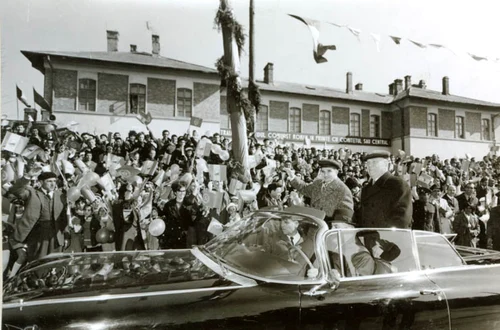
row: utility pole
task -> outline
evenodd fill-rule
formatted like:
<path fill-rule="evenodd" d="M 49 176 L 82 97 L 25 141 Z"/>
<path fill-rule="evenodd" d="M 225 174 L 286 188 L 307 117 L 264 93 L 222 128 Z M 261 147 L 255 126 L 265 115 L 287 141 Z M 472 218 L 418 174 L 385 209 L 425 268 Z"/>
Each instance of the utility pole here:
<path fill-rule="evenodd" d="M 248 86 L 250 91 L 250 86 L 255 83 L 254 70 L 255 72 L 255 63 L 254 50 L 255 40 L 254 36 L 255 32 L 254 17 L 254 0 L 250 0 L 249 15 L 249 82 Z M 252 111 L 253 127 L 253 132 L 257 131 L 256 130 L 257 124 L 257 108 L 256 111 Z"/>
<path fill-rule="evenodd" d="M 226 81 L 227 91 L 227 107 L 230 117 L 232 136 L 232 151 L 234 159 L 241 164 L 244 169 L 242 175 L 249 176 L 248 163 L 248 149 L 247 126 L 244 109 L 240 108 L 240 104 L 237 104 L 238 93 L 241 91 L 240 63 L 239 52 L 234 33 L 234 24 L 221 24 L 221 28 L 223 37 L 224 54 L 223 58 L 224 66 L 230 69 L 231 77 Z M 223 11 L 231 11 L 229 0 L 220 0 L 220 9 Z M 239 85 L 240 91 L 237 90 Z"/>

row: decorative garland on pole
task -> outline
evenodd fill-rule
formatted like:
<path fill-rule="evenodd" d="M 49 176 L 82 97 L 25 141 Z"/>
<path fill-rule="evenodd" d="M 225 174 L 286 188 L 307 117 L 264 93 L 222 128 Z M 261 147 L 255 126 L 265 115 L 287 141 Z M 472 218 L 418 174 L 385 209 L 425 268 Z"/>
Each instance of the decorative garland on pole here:
<path fill-rule="evenodd" d="M 221 87 L 225 87 L 233 93 L 234 93 L 237 107 L 243 110 L 248 127 L 248 131 L 252 132 L 255 124 L 253 121 L 253 112 L 258 113 L 261 99 L 259 88 L 255 83 L 250 82 L 248 88 L 248 98 L 238 79 L 238 75 L 229 67 L 224 64 L 223 56 L 217 60 L 215 64 L 221 78 Z M 215 24 L 218 28 L 219 32 L 224 27 L 230 28 L 233 31 L 236 43 L 238 47 L 238 53 L 240 57 L 243 51 L 245 42 L 245 36 L 242 25 L 236 21 L 232 12 L 229 8 L 224 10 L 219 7 L 218 11 L 215 18 Z"/>

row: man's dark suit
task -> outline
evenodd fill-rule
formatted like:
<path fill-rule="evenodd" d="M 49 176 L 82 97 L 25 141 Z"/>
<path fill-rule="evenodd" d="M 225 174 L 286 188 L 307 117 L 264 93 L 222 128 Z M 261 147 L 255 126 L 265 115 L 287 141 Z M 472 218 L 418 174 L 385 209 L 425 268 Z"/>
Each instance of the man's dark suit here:
<path fill-rule="evenodd" d="M 387 228 L 391 227 L 402 228 L 410 228 L 412 216 L 412 199 L 411 190 L 407 183 L 400 178 L 392 175 L 387 171 L 372 185 L 368 185 L 363 188 L 361 194 L 361 218 L 358 227 L 373 228 Z"/>
<path fill-rule="evenodd" d="M 464 194 L 466 193 L 463 193 L 456 197 L 456 198 L 459 204 L 459 208 L 462 212 L 465 208 L 467 204 L 473 205 L 476 207 L 478 204 L 478 198 L 474 196 L 468 197 Z"/>

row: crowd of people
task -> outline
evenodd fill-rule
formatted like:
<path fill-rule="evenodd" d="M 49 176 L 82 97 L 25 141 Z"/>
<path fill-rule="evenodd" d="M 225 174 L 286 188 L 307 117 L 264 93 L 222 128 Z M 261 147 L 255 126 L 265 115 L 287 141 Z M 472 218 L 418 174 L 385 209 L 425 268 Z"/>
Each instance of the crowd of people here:
<path fill-rule="evenodd" d="M 50 126 L 44 130 L 20 124 L 2 132 L 2 140 L 14 136 L 28 141 L 24 150 L 1 150 L 4 250 L 10 251 L 10 258 L 4 264 L 4 275 L 13 276 L 26 263 L 56 252 L 72 252 L 187 248 L 205 243 L 220 230 L 224 230 L 251 212 L 263 208 L 281 209 L 292 206 L 309 206 L 325 212 L 325 222 L 331 227 L 354 226 L 372 228 L 396 227 L 424 230 L 456 235 L 455 244 L 500 249 L 500 214 L 497 179 L 500 174 L 500 159 L 491 154 L 477 160 L 468 156 L 442 160 L 437 154 L 417 159 L 401 151 L 394 155 L 384 151 L 366 153 L 353 152 L 347 148 L 331 149 L 279 144 L 269 139 L 259 141 L 250 135 L 248 147 L 250 172 L 244 173 L 243 168 L 231 155 L 231 142 L 217 133 L 201 135 L 195 130 L 177 137 L 165 129 L 158 138 L 148 129 L 143 132 L 130 131 L 126 137 L 116 133 L 96 135 Z"/>

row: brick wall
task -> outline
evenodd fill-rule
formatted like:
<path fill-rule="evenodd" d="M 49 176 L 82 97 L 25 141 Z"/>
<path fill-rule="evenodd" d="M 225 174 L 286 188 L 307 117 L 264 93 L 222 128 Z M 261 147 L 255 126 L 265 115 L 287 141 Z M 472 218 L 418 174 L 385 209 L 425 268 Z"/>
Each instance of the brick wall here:
<path fill-rule="evenodd" d="M 289 103 L 280 101 L 270 101 L 269 116 L 269 131 L 288 132 L 288 115 Z"/>
<path fill-rule="evenodd" d="M 175 102 L 176 90 L 176 80 L 170 80 L 154 78 L 148 78 L 147 83 L 147 110 L 151 113 L 153 117 L 173 117 L 174 115 Z"/>
<path fill-rule="evenodd" d="M 466 112 L 465 115 L 465 123 L 466 139 L 477 140 L 481 140 L 481 115 L 480 113 L 472 112 Z"/>
<path fill-rule="evenodd" d="M 221 95 L 220 98 L 220 127 L 222 128 L 226 128 L 226 129 L 230 128 L 230 119 L 229 114 L 227 110 L 227 96 Z"/>
<path fill-rule="evenodd" d="M 220 85 L 216 84 L 210 84 L 193 82 L 194 92 L 193 98 L 194 102 L 193 116 L 202 117 L 200 118 L 211 120 L 219 120 L 220 114 Z"/>
<path fill-rule="evenodd" d="M 44 91 L 43 95 L 45 99 L 49 104 L 50 105 L 52 101 L 52 76 L 50 68 L 45 70 L 44 81 Z"/>
<path fill-rule="evenodd" d="M 454 110 L 442 109 L 438 109 L 438 128 L 439 132 L 438 135 L 439 137 L 448 138 L 454 138 L 455 136 L 455 112 Z"/>
<path fill-rule="evenodd" d="M 394 138 L 398 137 L 398 138 L 402 136 L 402 128 L 401 121 L 402 111 L 399 109 L 397 109 L 392 112 L 392 137 Z M 384 123 L 382 123 L 382 127 L 384 127 Z"/>
<path fill-rule="evenodd" d="M 350 113 L 349 108 L 343 107 L 332 107 L 332 129 L 333 135 L 338 136 L 347 136 L 349 133 L 349 117 Z"/>
<path fill-rule="evenodd" d="M 315 104 L 309 104 L 303 103 L 302 130 L 303 133 L 314 134 L 318 134 L 319 112 L 319 105 Z"/>
<path fill-rule="evenodd" d="M 124 75 L 103 73 L 98 73 L 98 87 L 97 96 L 98 100 L 97 111 L 103 113 L 126 114 L 128 107 L 128 76 Z"/>
<path fill-rule="evenodd" d="M 392 132 L 392 128 L 393 114 L 389 112 L 385 111 L 384 111 L 382 112 L 381 113 L 381 138 L 388 139 L 389 139 L 393 137 Z"/>
<path fill-rule="evenodd" d="M 410 116 L 409 120 L 410 128 L 411 129 L 410 134 L 413 136 L 427 136 L 427 108 L 423 107 L 416 107 L 414 106 L 409 108 L 409 112 Z"/>
<path fill-rule="evenodd" d="M 405 136 L 409 136 L 410 134 L 410 112 L 411 108 L 409 107 L 405 107 L 407 108 L 404 108 L 402 113 L 403 119 L 403 123 L 402 134 Z"/>
<path fill-rule="evenodd" d="M 361 136 L 366 137 L 370 137 L 370 110 L 364 109 L 362 109 L 361 120 Z"/>
<path fill-rule="evenodd" d="M 55 69 L 54 72 L 54 94 L 55 99 L 53 105 L 54 110 L 76 110 L 77 86 L 77 71 L 73 70 L 67 70 Z"/>

